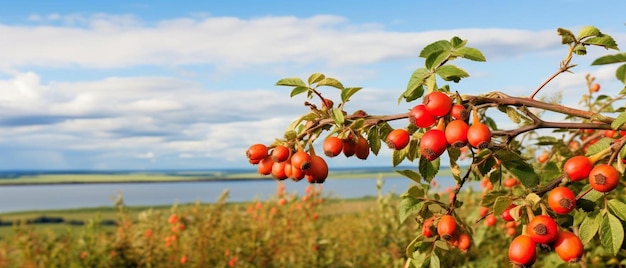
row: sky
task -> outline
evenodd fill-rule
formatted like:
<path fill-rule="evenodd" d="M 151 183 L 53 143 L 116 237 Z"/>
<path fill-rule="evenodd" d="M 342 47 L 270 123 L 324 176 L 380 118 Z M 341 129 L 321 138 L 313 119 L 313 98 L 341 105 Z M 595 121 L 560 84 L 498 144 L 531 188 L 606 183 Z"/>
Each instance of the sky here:
<path fill-rule="evenodd" d="M 320 72 L 340 80 L 347 86 L 364 87 L 345 108 L 350 111 L 362 109 L 371 114 L 395 114 L 407 112 L 415 103 L 398 103 L 397 98 L 403 91 L 412 72 L 424 64 L 418 56 L 420 49 L 432 42 L 457 36 L 468 40 L 468 46 L 481 49 L 488 62 L 457 61 L 458 65 L 470 73 L 469 78 L 451 87 L 463 94 L 479 94 L 497 90 L 513 95 L 527 95 L 557 69 L 567 50 L 555 32 L 559 26 L 576 32 L 585 25 L 593 25 L 614 37 L 619 45 L 626 44 L 626 28 L 623 1 L 602 1 L 594 2 L 574 0 L 535 1 L 368 1 L 111 1 L 0 1 L 0 166 L 0 170 L 125 170 L 249 168 L 244 152 L 253 143 L 268 144 L 281 135 L 291 121 L 307 111 L 300 96 L 290 98 L 288 88 L 274 86 L 277 80 L 287 77 L 307 78 L 311 73 Z M 586 91 L 584 74 L 595 75 L 605 94 L 617 93 L 622 87 L 614 78 L 615 66 L 589 66 L 593 59 L 608 52 L 600 48 L 591 48 L 587 56 L 574 58 L 574 73 L 561 76 L 541 92 L 540 96 L 564 92 L 564 101 L 575 102 Z M 339 157 L 328 162 L 330 166 L 391 166 L 391 151 L 384 147 L 378 156 L 365 161 Z M 400 128 L 408 123 L 392 122 Z"/>

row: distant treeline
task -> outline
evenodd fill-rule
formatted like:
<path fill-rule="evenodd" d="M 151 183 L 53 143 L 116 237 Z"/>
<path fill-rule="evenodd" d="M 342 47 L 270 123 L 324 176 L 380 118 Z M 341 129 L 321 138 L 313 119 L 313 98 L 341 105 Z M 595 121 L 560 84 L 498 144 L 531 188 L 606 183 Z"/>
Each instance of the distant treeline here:
<path fill-rule="evenodd" d="M 0 218 L 0 226 L 12 226 L 19 223 L 34 224 L 58 224 L 65 223 L 65 224 L 81 226 L 85 224 L 85 222 L 81 220 L 66 220 L 62 217 L 56 217 L 40 216 L 35 218 L 31 219 L 11 221 L 1 220 Z M 112 220 L 101 220 L 100 223 L 102 225 L 116 225 L 116 221 Z"/>
<path fill-rule="evenodd" d="M 141 173 L 142 174 L 156 174 L 176 176 L 215 176 L 217 173 L 223 175 L 241 173 L 255 173 L 257 169 L 243 168 L 238 169 L 225 169 L 217 170 L 213 169 L 193 170 L 0 170 L 0 179 L 15 179 L 26 176 L 57 175 L 124 175 Z M 360 172 L 367 173 L 393 172 L 395 170 L 410 169 L 415 167 L 403 167 L 401 166 L 394 168 L 383 166 L 375 167 L 339 167 L 333 168 L 333 172 L 344 173 L 342 172 L 358 173 Z"/>

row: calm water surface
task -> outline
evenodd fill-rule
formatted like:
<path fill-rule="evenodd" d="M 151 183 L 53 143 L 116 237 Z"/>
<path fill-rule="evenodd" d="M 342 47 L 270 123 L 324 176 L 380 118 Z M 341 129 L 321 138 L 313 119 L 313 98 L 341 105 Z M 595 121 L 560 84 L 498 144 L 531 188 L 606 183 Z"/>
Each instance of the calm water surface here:
<path fill-rule="evenodd" d="M 120 192 L 123 196 L 125 204 L 131 206 L 170 205 L 174 203 L 207 202 L 215 202 L 225 189 L 229 190 L 228 201 L 232 202 L 249 201 L 257 199 L 263 200 L 269 198 L 276 190 L 277 183 L 272 180 L 263 180 L 259 181 L 240 181 L 141 183 L 83 184 L 46 185 L 0 186 L 0 213 L 15 211 L 57 209 L 88 207 L 113 206 L 115 196 Z M 376 195 L 376 178 L 350 179 L 342 179 L 334 180 L 329 178 L 323 185 L 324 193 L 333 197 L 352 198 Z M 411 183 L 410 179 L 402 177 L 383 178 L 383 193 L 403 193 Z M 303 181 L 299 182 L 285 181 L 287 192 L 302 195 L 309 183 Z M 453 178 L 438 178 L 439 184 L 443 187 L 451 185 Z"/>

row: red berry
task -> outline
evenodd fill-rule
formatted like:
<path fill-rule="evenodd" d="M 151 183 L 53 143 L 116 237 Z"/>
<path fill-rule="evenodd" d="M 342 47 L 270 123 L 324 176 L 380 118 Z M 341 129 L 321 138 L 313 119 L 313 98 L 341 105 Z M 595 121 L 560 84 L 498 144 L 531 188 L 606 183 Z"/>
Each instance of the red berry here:
<path fill-rule="evenodd" d="M 453 216 L 449 215 L 443 215 L 440 219 L 438 224 L 437 227 L 437 231 L 439 236 L 446 240 L 450 240 L 451 238 L 455 236 L 456 231 L 457 227 L 457 224 Z"/>
<path fill-rule="evenodd" d="M 390 132 L 387 136 L 386 141 L 386 143 L 390 149 L 401 150 L 404 148 L 409 144 L 410 140 L 410 136 L 409 132 L 405 129 L 402 129 L 398 128 L 400 129 L 395 129 Z"/>
<path fill-rule="evenodd" d="M 554 250 L 559 257 L 564 261 L 570 263 L 578 262 L 581 258 L 584 252 L 584 247 L 579 237 L 573 233 L 568 231 L 560 231 L 553 245 Z"/>
<path fill-rule="evenodd" d="M 453 120 L 446 125 L 445 131 L 445 135 L 447 143 L 455 147 L 460 148 L 466 146 L 468 142 L 467 133 L 468 135 L 469 125 L 465 121 L 459 120 Z"/>
<path fill-rule="evenodd" d="M 578 181 L 586 179 L 589 175 L 590 172 L 593 167 L 593 165 L 588 157 L 580 155 L 579 156 L 575 156 L 568 159 L 563 166 L 563 170 L 568 176 L 572 181 Z"/>
<path fill-rule="evenodd" d="M 342 152 L 343 148 L 343 141 L 339 138 L 335 136 L 328 136 L 330 137 L 326 138 L 323 144 L 323 150 L 325 155 L 329 157 L 334 157 L 338 155 Z"/>
<path fill-rule="evenodd" d="M 276 162 L 282 162 L 287 160 L 291 154 L 291 150 L 287 147 L 282 145 L 277 145 L 272 151 L 271 156 L 273 161 Z"/>
<path fill-rule="evenodd" d="M 294 153 L 291 158 L 291 165 L 296 167 L 304 171 L 305 171 L 310 168 L 311 162 L 311 156 L 307 153 L 304 151 L 299 151 L 295 153 Z"/>
<path fill-rule="evenodd" d="M 469 128 L 467 132 L 467 138 L 469 143 L 472 147 L 480 149 L 484 149 L 488 147 L 490 143 L 491 139 L 491 130 L 485 124 L 481 123 L 473 123 Z"/>
<path fill-rule="evenodd" d="M 419 150 L 422 156 L 429 161 L 432 161 L 438 158 L 446 149 L 448 145 L 445 136 L 444 132 L 438 129 L 431 129 L 426 131 L 422 137 L 419 144 Z"/>
<path fill-rule="evenodd" d="M 570 213 L 571 211 L 575 209 L 576 205 L 576 197 L 572 190 L 564 186 L 560 186 L 551 190 L 548 194 L 548 204 L 551 209 L 556 213 L 561 215 Z"/>
<path fill-rule="evenodd" d="M 251 160 L 261 160 L 267 156 L 268 156 L 268 147 L 263 144 L 254 144 L 250 146 L 246 152 L 246 156 Z"/>
<path fill-rule="evenodd" d="M 343 153 L 346 157 L 350 157 L 354 155 L 355 154 L 357 149 L 357 142 L 349 138 L 344 140 L 343 141 L 343 150 L 342 148 Z"/>
<path fill-rule="evenodd" d="M 421 128 L 426 128 L 430 127 L 435 124 L 436 120 L 436 116 L 435 116 L 429 112 L 423 104 L 417 104 L 419 105 L 414 106 L 410 112 L 409 113 L 409 121 L 413 124 Z"/>
<path fill-rule="evenodd" d="M 511 210 L 512 209 L 516 207 L 516 205 L 510 205 L 509 207 L 502 212 L 502 216 L 503 220 L 508 222 L 515 221 L 514 217 L 510 214 Z M 518 217 L 521 216 L 521 212 L 520 210 L 516 210 L 518 211 Z"/>
<path fill-rule="evenodd" d="M 518 265 L 525 266 L 531 266 L 536 260 L 536 243 L 527 235 L 520 235 L 513 239 L 513 240 L 509 246 L 508 255 L 511 262 Z"/>
<path fill-rule="evenodd" d="M 422 234 L 423 236 L 428 238 L 433 236 L 432 226 L 434 222 L 435 218 L 434 216 L 425 220 L 423 225 L 422 228 Z"/>
<path fill-rule="evenodd" d="M 310 168 L 305 172 L 307 179 L 309 183 L 323 183 L 327 177 L 329 172 L 327 163 L 322 157 L 315 155 L 311 157 L 311 161 Z"/>
<path fill-rule="evenodd" d="M 491 214 L 489 214 L 485 219 L 485 225 L 491 227 L 491 226 L 495 226 L 497 222 L 497 219 L 495 215 Z"/>
<path fill-rule="evenodd" d="M 458 120 L 467 121 L 469 118 L 469 112 L 463 105 L 459 104 L 454 104 L 451 109 L 450 111 L 450 115 L 455 119 Z"/>
<path fill-rule="evenodd" d="M 257 169 L 259 174 L 263 175 L 267 175 L 271 174 L 274 162 L 270 156 L 268 156 L 266 157 L 258 163 Z"/>
<path fill-rule="evenodd" d="M 594 190 L 601 192 L 609 192 L 616 188 L 620 181 L 620 174 L 614 166 L 606 164 L 599 164 L 592 169 L 589 174 L 589 183 Z"/>
<path fill-rule="evenodd" d="M 368 158 L 370 150 L 369 144 L 366 138 L 363 137 L 359 137 L 357 141 L 355 154 L 358 159 L 365 160 Z"/>
<path fill-rule="evenodd" d="M 452 101 L 449 96 L 442 92 L 432 92 L 424 97 L 424 103 L 425 107 L 432 115 L 441 117 L 446 115 L 449 113 L 452 106 Z"/>
<path fill-rule="evenodd" d="M 549 244 L 556 240 L 559 233 L 558 230 L 558 226 L 554 220 L 554 219 L 547 215 L 540 215 L 535 217 L 528 223 L 527 228 L 528 234 L 532 240 L 537 243 L 544 244 Z"/>

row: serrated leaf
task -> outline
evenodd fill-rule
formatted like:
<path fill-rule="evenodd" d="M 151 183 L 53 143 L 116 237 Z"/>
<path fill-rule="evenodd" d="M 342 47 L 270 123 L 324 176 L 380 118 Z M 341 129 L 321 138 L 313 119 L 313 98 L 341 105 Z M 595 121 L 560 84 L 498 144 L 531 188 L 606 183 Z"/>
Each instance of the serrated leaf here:
<path fill-rule="evenodd" d="M 579 236 L 584 245 L 591 241 L 598 231 L 600 227 L 602 217 L 599 217 L 597 212 L 595 213 L 591 213 L 586 217 L 585 217 L 580 225 L 579 230 Z"/>
<path fill-rule="evenodd" d="M 407 190 L 407 194 L 413 197 L 418 199 L 423 197 L 425 195 L 425 191 L 424 190 L 420 184 L 416 184 L 418 185 L 413 185 Z"/>
<path fill-rule="evenodd" d="M 496 152 L 497 158 L 501 160 L 502 165 L 521 181 L 524 186 L 528 187 L 532 187 L 536 186 L 539 182 L 539 176 L 535 172 L 533 167 L 528 163 L 519 155 L 511 151 L 501 150 Z"/>
<path fill-rule="evenodd" d="M 504 195 L 508 194 L 508 192 L 503 190 L 499 190 L 501 191 L 492 191 L 487 193 L 481 200 L 481 205 L 479 206 L 488 207 L 492 207 L 496 199 L 497 198 Z"/>
<path fill-rule="evenodd" d="M 610 146 L 613 140 L 613 139 L 605 137 L 599 140 L 590 146 L 589 146 L 587 151 L 586 156 L 591 156 L 605 149 Z"/>
<path fill-rule="evenodd" d="M 622 62 L 626 62 L 626 51 L 625 53 L 621 53 L 617 54 L 609 55 L 602 56 L 594 60 L 591 65 L 601 65 L 617 63 Z"/>
<path fill-rule="evenodd" d="M 341 82 L 336 79 L 327 77 L 321 80 L 317 83 L 317 87 L 322 86 L 328 86 L 333 87 L 339 89 L 344 89 L 344 87 Z"/>
<path fill-rule="evenodd" d="M 620 218 L 622 221 L 626 221 L 626 204 L 617 199 L 612 199 L 608 201 L 608 207 L 611 212 L 616 216 Z"/>
<path fill-rule="evenodd" d="M 446 40 L 440 40 L 432 43 L 424 47 L 421 51 L 419 55 L 419 57 L 425 58 L 429 57 L 432 53 L 435 53 L 441 51 L 449 51 L 451 48 L 451 43 Z"/>
<path fill-rule="evenodd" d="M 595 202 L 604 196 L 604 194 L 594 189 L 593 189 L 587 193 L 582 199 L 588 200 L 594 202 Z M 585 185 L 582 190 L 583 191 L 585 191 L 592 186 L 589 185 Z"/>
<path fill-rule="evenodd" d="M 297 86 L 291 91 L 290 96 L 291 97 L 293 97 L 297 95 L 305 92 L 309 90 L 309 88 L 307 87 Z"/>
<path fill-rule="evenodd" d="M 332 117 L 336 125 L 340 126 L 344 126 L 343 125 L 345 121 L 345 118 L 342 110 L 338 108 L 332 108 Z"/>
<path fill-rule="evenodd" d="M 458 82 L 463 78 L 469 77 L 469 74 L 464 70 L 454 65 L 444 65 L 437 69 L 436 73 L 444 80 L 447 81 L 451 81 Z"/>
<path fill-rule="evenodd" d="M 428 69 L 432 70 L 438 67 L 449 57 L 450 53 L 449 51 L 443 50 L 441 51 L 437 51 L 432 53 L 426 58 L 425 63 L 425 67 Z"/>
<path fill-rule="evenodd" d="M 309 85 L 311 85 L 320 81 L 324 79 L 325 77 L 325 75 L 321 73 L 313 73 L 313 74 L 309 76 L 308 81 Z"/>
<path fill-rule="evenodd" d="M 568 44 L 572 43 L 576 41 L 576 39 L 573 33 L 567 29 L 559 28 L 557 30 L 558 35 L 561 36 L 561 40 L 562 44 Z"/>
<path fill-rule="evenodd" d="M 284 79 L 280 79 L 276 84 L 278 86 L 287 86 L 302 87 L 306 87 L 306 84 L 299 78 L 282 78 Z"/>
<path fill-rule="evenodd" d="M 420 200 L 408 195 L 403 195 L 401 198 L 399 206 L 399 213 L 400 221 L 403 222 L 410 216 L 414 213 L 422 209 L 423 204 Z"/>
<path fill-rule="evenodd" d="M 620 66 L 616 69 L 616 73 L 615 74 L 617 79 L 621 82 L 625 84 L 626 84 L 626 64 Z"/>
<path fill-rule="evenodd" d="M 395 167 L 397 166 L 405 159 L 407 150 L 402 149 L 404 150 L 393 150 L 392 157 L 392 161 L 393 167 Z"/>
<path fill-rule="evenodd" d="M 618 50 L 618 48 L 617 44 L 613 38 L 611 36 L 603 34 L 598 35 L 598 36 L 589 38 L 584 40 L 583 44 L 600 46 L 605 48 L 608 49 L 613 49 Z"/>
<path fill-rule="evenodd" d="M 626 111 L 621 113 L 620 113 L 611 124 L 611 128 L 613 129 L 617 129 L 621 127 L 625 122 L 626 124 Z"/>
<path fill-rule="evenodd" d="M 579 40 L 588 37 L 592 36 L 596 36 L 601 33 L 600 32 L 596 27 L 592 26 L 585 26 L 579 31 L 578 38 Z"/>
<path fill-rule="evenodd" d="M 396 172 L 408 178 L 417 183 L 421 183 L 421 176 L 416 172 L 412 170 L 404 169 L 406 170 L 396 170 Z"/>
<path fill-rule="evenodd" d="M 420 98 L 423 94 L 423 85 L 425 80 L 429 74 L 428 70 L 424 68 L 419 68 L 414 71 L 411 76 L 408 83 L 405 91 L 400 98 L 399 101 L 404 97 L 409 102 L 415 99 Z"/>
<path fill-rule="evenodd" d="M 461 57 L 469 60 L 481 62 L 485 62 L 486 60 L 485 56 L 484 56 L 480 50 L 474 48 L 466 47 L 462 47 L 455 50 L 453 55 Z"/>
<path fill-rule="evenodd" d="M 509 197 L 505 196 L 500 196 L 495 199 L 493 207 L 493 214 L 496 215 L 501 215 L 512 203 L 512 201 Z"/>
<path fill-rule="evenodd" d="M 622 243 L 624 239 L 624 229 L 621 222 L 618 218 L 611 214 L 608 213 L 604 216 L 600 230 L 601 240 L 602 245 L 607 249 L 615 256 L 619 251 L 621 247 Z"/>
<path fill-rule="evenodd" d="M 341 93 L 341 99 L 344 103 L 348 101 L 349 101 L 350 97 L 363 88 L 361 87 L 352 87 L 348 88 L 344 88 Z"/>
<path fill-rule="evenodd" d="M 420 157 L 419 162 L 419 170 L 421 175 L 423 179 L 430 183 L 432 180 L 436 175 L 439 169 L 440 163 L 440 158 L 438 158 L 432 161 L 429 161 L 423 157 Z"/>
<path fill-rule="evenodd" d="M 367 139 L 371 150 L 374 155 L 378 155 L 379 151 L 381 147 L 381 140 L 379 135 L 379 131 L 378 127 L 374 126 L 368 130 Z"/>

